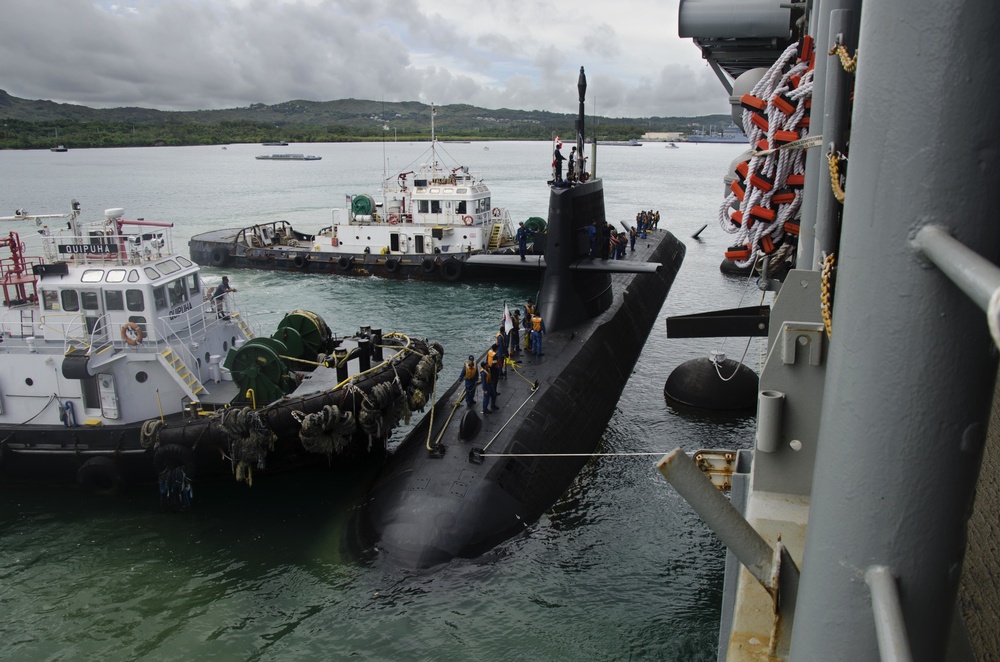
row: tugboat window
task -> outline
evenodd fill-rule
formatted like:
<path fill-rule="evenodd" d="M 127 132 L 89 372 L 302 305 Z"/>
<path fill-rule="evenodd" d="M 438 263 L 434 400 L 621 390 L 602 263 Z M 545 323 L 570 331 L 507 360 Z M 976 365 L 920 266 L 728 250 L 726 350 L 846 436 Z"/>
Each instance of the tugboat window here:
<path fill-rule="evenodd" d="M 431 213 L 436 214 L 441 214 L 441 201 L 437 200 L 433 200 L 431 203 Z"/>
<path fill-rule="evenodd" d="M 171 274 L 179 270 L 180 268 L 177 263 L 172 260 L 166 260 L 156 265 L 157 268 L 161 273 L 166 275 Z"/>
<path fill-rule="evenodd" d="M 177 262 L 181 265 L 185 267 L 188 267 L 193 265 L 193 263 L 189 260 L 181 256 L 177 256 Z"/>
<path fill-rule="evenodd" d="M 103 270 L 95 269 L 90 269 L 92 270 L 87 270 L 82 274 L 81 279 L 82 282 L 89 283 L 101 282 L 103 278 L 104 274 Z"/>
<path fill-rule="evenodd" d="M 26 378 L 25 380 L 25 384 L 28 386 L 32 386 L 33 384 L 33 380 L 30 378 Z"/>
<path fill-rule="evenodd" d="M 98 293 L 93 291 L 83 291 L 81 295 L 82 306 L 84 310 L 91 311 L 99 310 L 99 302 Z"/>
<path fill-rule="evenodd" d="M 156 270 L 151 267 L 145 267 L 143 271 L 147 277 L 151 280 L 155 280 L 160 278 L 160 274 Z"/>
<path fill-rule="evenodd" d="M 144 311 L 144 298 L 142 290 L 134 289 L 128 289 L 125 294 L 128 311 Z M 162 292 L 162 288 L 156 288 Z M 156 291 L 154 290 L 154 296 Z M 165 301 L 163 307 L 165 307 Z"/>
<path fill-rule="evenodd" d="M 420 213 L 427 213 L 429 209 L 429 205 L 428 201 L 424 200 L 419 200 L 417 210 Z"/>
<path fill-rule="evenodd" d="M 109 311 L 119 311 L 124 310 L 124 292 L 108 290 L 105 293 L 105 308 Z"/>
<path fill-rule="evenodd" d="M 129 271 L 128 278 L 128 282 L 138 282 L 140 278 L 137 270 L 133 269 Z"/>
<path fill-rule="evenodd" d="M 158 287 L 153 289 L 154 299 L 154 304 L 156 309 L 159 310 L 163 309 L 167 307 L 167 301 L 165 289 L 164 287 Z"/>
<path fill-rule="evenodd" d="M 461 214 L 466 214 L 466 201 L 462 200 L 457 202 L 456 207 L 456 213 Z"/>
<path fill-rule="evenodd" d="M 59 294 L 57 291 L 49 290 L 43 290 L 42 294 L 44 309 L 47 310 L 60 310 L 59 299 Z"/>
<path fill-rule="evenodd" d="M 110 283 L 120 283 L 124 281 L 127 273 L 126 269 L 113 269 L 108 271 L 106 277 L 106 281 Z"/>
<path fill-rule="evenodd" d="M 135 380 L 139 383 L 143 383 L 147 381 L 148 377 L 147 373 L 143 371 L 138 371 L 135 376 Z"/>
<path fill-rule="evenodd" d="M 199 280 L 197 274 L 192 274 L 188 277 L 187 284 L 188 292 L 192 295 L 200 291 L 200 285 Z"/>
<path fill-rule="evenodd" d="M 78 295 L 75 290 L 63 290 L 61 293 L 61 299 L 63 310 L 70 312 L 74 312 L 79 310 L 79 304 Z"/>
<path fill-rule="evenodd" d="M 172 307 L 180 305 L 187 301 L 187 294 L 183 280 L 176 280 L 168 285 L 169 300 Z"/>

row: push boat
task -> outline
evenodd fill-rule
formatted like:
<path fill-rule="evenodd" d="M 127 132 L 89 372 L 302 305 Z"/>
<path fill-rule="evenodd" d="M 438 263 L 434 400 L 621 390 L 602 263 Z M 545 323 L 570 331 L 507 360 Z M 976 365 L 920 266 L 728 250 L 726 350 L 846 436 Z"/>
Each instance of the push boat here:
<path fill-rule="evenodd" d="M 659 470 L 727 547 L 717 659 L 721 660 L 1000 660 L 998 485 L 1000 481 L 1000 393 L 997 369 L 1000 321 L 1000 227 L 994 218 L 992 189 L 970 184 L 1000 177 L 1000 126 L 993 97 L 966 83 L 1000 76 L 1000 54 L 990 47 L 1000 27 L 997 5 L 979 2 L 827 0 L 805 3 L 680 0 L 680 36 L 692 38 L 726 88 L 750 149 L 732 162 L 719 215 L 723 229 L 737 235 L 726 256 L 757 268 L 759 289 L 776 293 L 769 315 L 757 329 L 716 328 L 707 336 L 766 335 L 768 352 L 758 380 L 756 434 L 741 448 L 676 449 L 660 461 Z M 796 266 L 780 281 L 768 270 L 787 249 Z"/>
<path fill-rule="evenodd" d="M 171 223 L 124 219 L 123 209 L 107 209 L 103 220 L 81 224 L 75 200 L 65 228 L 53 231 L 38 218 L 44 256 L 28 256 L 16 231 L 0 241 L 11 255 L 1 261 L 3 300 L 0 352 L 0 481 L 76 482 L 92 491 L 114 493 L 127 483 L 167 481 L 179 498 L 192 478 L 232 476 L 250 482 L 255 471 L 275 472 L 384 452 L 388 436 L 401 419 L 424 406 L 444 351 L 438 344 L 366 327 L 350 337 L 335 336 L 320 316 L 300 309 L 285 315 L 271 336 L 260 336 L 231 293 L 216 299 L 193 261 L 172 252 Z M 34 219 L 23 211 L 16 219 Z"/>
<path fill-rule="evenodd" d="M 446 167 L 440 160 L 433 130 L 428 160 L 415 169 L 384 179 L 380 201 L 367 194 L 347 195 L 345 208 L 332 209 L 332 224 L 313 234 L 297 231 L 287 220 L 277 221 L 241 228 L 216 230 L 196 235 L 189 241 L 190 257 L 201 265 L 230 268 L 253 268 L 355 276 L 376 276 L 384 278 L 456 281 L 461 280 L 493 280 L 518 276 L 484 265 L 473 265 L 468 259 L 475 255 L 516 253 L 515 232 L 509 211 L 493 204 L 490 189 L 481 178 L 470 173 L 467 166 Z M 537 228 L 536 239 L 545 228 Z"/>

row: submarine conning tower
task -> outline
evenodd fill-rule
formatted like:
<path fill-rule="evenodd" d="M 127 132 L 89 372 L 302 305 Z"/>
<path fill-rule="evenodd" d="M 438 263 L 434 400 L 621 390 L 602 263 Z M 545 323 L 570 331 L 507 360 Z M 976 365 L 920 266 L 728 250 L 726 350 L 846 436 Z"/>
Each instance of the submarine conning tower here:
<path fill-rule="evenodd" d="M 608 309 L 613 299 L 610 271 L 595 271 L 571 268 L 582 260 L 596 261 L 590 257 L 590 241 L 587 227 L 596 220 L 600 227 L 606 222 L 602 180 L 593 179 L 588 182 L 565 188 L 553 187 L 550 194 L 545 262 L 547 266 L 538 303 L 548 331 L 552 332 L 571 327 L 594 317 Z"/>
<path fill-rule="evenodd" d="M 550 194 L 545 255 L 546 271 L 538 303 L 549 333 L 571 327 L 597 316 L 611 305 L 613 298 L 610 271 L 572 269 L 583 260 L 590 260 L 591 245 L 588 227 L 596 221 L 599 229 L 606 223 L 602 181 L 595 177 L 588 181 L 562 187 L 560 182 L 553 182 Z M 575 122 L 577 151 L 583 154 L 585 129 L 585 103 L 587 84 L 584 67 L 581 66 L 578 81 L 578 115 Z"/>

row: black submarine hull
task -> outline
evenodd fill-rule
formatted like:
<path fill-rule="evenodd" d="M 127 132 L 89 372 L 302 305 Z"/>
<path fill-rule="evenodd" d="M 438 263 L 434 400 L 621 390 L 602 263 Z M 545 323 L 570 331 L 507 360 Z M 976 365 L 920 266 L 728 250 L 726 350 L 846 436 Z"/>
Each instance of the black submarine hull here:
<path fill-rule="evenodd" d="M 461 380 L 452 386 L 405 440 L 383 468 L 361 512 L 362 525 L 369 542 L 401 566 L 424 569 L 459 557 L 471 558 L 522 532 L 558 500 L 581 470 L 598 445 L 683 260 L 685 246 L 667 231 L 654 231 L 626 261 L 592 259 L 594 271 L 573 268 L 589 250 L 586 227 L 594 219 L 604 220 L 603 190 L 599 179 L 571 189 L 553 190 L 550 200 L 550 233 L 546 256 L 546 271 L 538 304 L 549 331 L 543 336 L 542 357 L 521 352 L 520 363 L 508 368 L 508 378 L 498 383 L 500 409 L 483 416 L 479 388 L 476 405 L 469 409 L 461 399 L 465 388 Z M 660 267 L 653 273 L 614 273 L 614 262 L 650 262 Z"/>

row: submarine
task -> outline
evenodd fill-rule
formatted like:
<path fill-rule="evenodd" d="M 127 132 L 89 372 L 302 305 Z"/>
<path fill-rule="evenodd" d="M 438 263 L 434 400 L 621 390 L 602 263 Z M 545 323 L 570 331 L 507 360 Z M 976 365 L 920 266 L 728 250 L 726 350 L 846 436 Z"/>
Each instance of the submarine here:
<path fill-rule="evenodd" d="M 544 252 L 521 261 L 519 256 L 487 255 L 471 257 L 501 267 L 539 269 L 542 282 L 536 305 L 546 327 L 539 356 L 522 352 L 497 385 L 499 410 L 481 413 L 481 388 L 477 387 L 477 405 L 466 407 L 462 378 L 448 388 L 388 459 L 374 481 L 358 515 L 363 543 L 403 568 L 426 569 L 458 558 L 475 558 L 529 527 L 564 494 L 598 445 L 682 263 L 686 246 L 666 230 L 655 230 L 624 260 L 592 258 L 588 225 L 606 222 L 602 179 L 586 175 L 574 183 L 551 181 Z M 585 75 L 582 66 L 578 83 L 579 113 L 576 123 L 577 154 L 583 154 Z"/>

